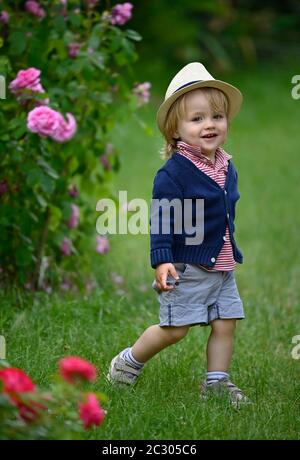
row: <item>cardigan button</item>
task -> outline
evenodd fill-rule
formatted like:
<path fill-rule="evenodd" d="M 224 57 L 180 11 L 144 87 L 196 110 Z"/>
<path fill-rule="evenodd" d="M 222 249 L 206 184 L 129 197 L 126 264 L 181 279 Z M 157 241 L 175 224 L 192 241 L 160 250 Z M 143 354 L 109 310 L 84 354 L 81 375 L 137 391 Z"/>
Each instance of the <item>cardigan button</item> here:
<path fill-rule="evenodd" d="M 229 213 L 227 213 L 227 217 L 229 220 Z"/>
<path fill-rule="evenodd" d="M 213 262 L 213 264 L 216 260 L 213 256 L 211 259 L 211 262 Z"/>
<path fill-rule="evenodd" d="M 224 194 L 227 195 L 227 191 L 225 190 L 224 189 Z"/>
<path fill-rule="evenodd" d="M 226 241 L 227 241 L 226 236 L 223 236 L 223 240 Z"/>

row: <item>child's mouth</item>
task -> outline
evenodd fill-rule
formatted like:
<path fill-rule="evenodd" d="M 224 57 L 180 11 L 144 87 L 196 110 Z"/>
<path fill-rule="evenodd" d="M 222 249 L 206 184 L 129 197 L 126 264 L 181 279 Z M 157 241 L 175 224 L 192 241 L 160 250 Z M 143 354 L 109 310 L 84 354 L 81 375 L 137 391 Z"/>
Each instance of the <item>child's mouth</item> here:
<path fill-rule="evenodd" d="M 208 139 L 216 137 L 218 135 L 216 133 L 213 133 L 209 134 L 202 136 L 202 138 Z"/>

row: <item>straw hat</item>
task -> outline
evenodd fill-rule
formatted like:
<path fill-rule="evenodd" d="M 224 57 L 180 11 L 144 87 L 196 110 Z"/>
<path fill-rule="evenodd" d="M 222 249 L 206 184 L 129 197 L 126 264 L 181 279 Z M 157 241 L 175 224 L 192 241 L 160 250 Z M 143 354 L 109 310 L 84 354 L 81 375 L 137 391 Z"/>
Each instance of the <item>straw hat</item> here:
<path fill-rule="evenodd" d="M 206 69 L 204 65 L 198 62 L 193 62 L 182 68 L 173 78 L 167 89 L 164 101 L 159 108 L 157 114 L 157 125 L 162 132 L 168 112 L 172 104 L 182 95 L 192 90 L 204 87 L 212 87 L 222 90 L 227 95 L 229 102 L 229 112 L 228 116 L 230 120 L 237 114 L 241 106 L 243 97 L 240 91 L 235 87 L 227 83 L 220 80 L 215 80 L 212 76 Z"/>

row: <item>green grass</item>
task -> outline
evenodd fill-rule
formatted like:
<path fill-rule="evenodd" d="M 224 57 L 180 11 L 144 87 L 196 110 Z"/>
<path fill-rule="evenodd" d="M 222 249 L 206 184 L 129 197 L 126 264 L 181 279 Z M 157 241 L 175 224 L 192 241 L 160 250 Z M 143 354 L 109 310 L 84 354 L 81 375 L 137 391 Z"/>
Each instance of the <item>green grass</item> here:
<path fill-rule="evenodd" d="M 205 347 L 209 329 L 194 327 L 183 341 L 164 350 L 148 363 L 136 387 L 121 390 L 108 385 L 104 378 L 111 358 L 124 347 L 132 344 L 145 328 L 158 322 L 158 303 L 154 292 L 150 287 L 154 273 L 149 264 L 149 236 L 117 235 L 111 238 L 111 252 L 100 260 L 91 261 L 93 269 L 102 287 L 87 298 L 39 294 L 34 303 L 14 292 L 9 295 L 2 293 L 0 315 L 0 331 L 6 337 L 9 363 L 24 369 L 36 383 L 46 387 L 56 369 L 57 360 L 63 355 L 74 354 L 87 358 L 99 368 L 100 376 L 93 389 L 105 392 L 109 399 L 106 408 L 108 412 L 104 425 L 86 434 L 88 439 L 299 439 L 300 414 L 300 362 L 291 358 L 292 337 L 300 334 L 299 314 L 300 310 L 300 262 L 299 239 L 300 217 L 298 200 L 300 196 L 299 121 L 300 101 L 291 99 L 291 76 L 297 73 L 296 64 L 280 68 L 266 68 L 237 77 L 232 83 L 240 87 L 245 97 L 243 111 L 232 124 L 230 136 L 225 148 L 231 153 L 239 174 L 240 200 L 237 211 L 237 240 L 244 254 L 245 263 L 237 268 L 237 280 L 247 317 L 238 324 L 231 373 L 232 378 L 247 394 L 255 404 L 237 411 L 218 398 L 205 403 L 199 400 L 198 387 L 205 371 Z M 148 106 L 143 114 L 155 131 L 152 137 L 147 137 L 134 120 L 130 120 L 116 131 L 114 142 L 121 151 L 122 169 L 115 181 L 115 190 L 128 190 L 128 198 L 142 197 L 150 202 L 153 176 L 162 163 L 157 152 L 161 142 L 154 125 L 155 107 Z M 123 294 L 110 281 L 110 272 L 116 272 L 124 277 Z"/>

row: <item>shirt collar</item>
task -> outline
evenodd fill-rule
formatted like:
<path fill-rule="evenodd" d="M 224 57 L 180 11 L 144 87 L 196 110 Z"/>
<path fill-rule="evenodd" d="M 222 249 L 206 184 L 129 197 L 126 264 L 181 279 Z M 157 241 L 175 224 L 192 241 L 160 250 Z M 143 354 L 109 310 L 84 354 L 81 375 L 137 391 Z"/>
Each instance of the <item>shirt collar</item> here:
<path fill-rule="evenodd" d="M 215 164 L 207 157 L 201 153 L 201 146 L 191 145 L 186 143 L 182 141 L 177 141 L 177 150 L 182 154 L 192 160 L 198 160 L 213 167 L 218 167 L 218 169 L 228 166 L 228 161 L 233 157 L 228 154 L 225 150 L 219 147 L 216 149 L 215 160 Z"/>

